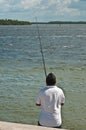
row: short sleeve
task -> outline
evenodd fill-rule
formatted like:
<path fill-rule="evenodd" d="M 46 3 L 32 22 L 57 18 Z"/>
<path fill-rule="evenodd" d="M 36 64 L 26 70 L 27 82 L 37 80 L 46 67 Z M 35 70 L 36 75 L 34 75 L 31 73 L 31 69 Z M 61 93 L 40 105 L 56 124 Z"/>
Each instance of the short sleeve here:
<path fill-rule="evenodd" d="M 62 90 L 61 91 L 59 97 L 59 104 L 64 104 L 65 102 L 65 96 Z"/>

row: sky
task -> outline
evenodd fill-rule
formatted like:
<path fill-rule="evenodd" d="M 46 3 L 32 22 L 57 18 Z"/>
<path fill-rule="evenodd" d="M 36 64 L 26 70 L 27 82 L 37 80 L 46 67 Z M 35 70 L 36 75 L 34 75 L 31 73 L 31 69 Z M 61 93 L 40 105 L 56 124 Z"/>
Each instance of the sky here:
<path fill-rule="evenodd" d="M 0 19 L 7 19 L 20 20 L 25 21 L 36 22 L 35 19 L 37 16 L 37 21 L 40 22 L 58 21 L 86 21 L 86 0 L 0 0 Z"/>

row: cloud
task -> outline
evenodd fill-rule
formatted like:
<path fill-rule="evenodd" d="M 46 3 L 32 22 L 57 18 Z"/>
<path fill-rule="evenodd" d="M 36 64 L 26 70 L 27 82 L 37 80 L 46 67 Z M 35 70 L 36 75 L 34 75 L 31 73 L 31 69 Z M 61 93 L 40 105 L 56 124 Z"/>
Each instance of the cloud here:
<path fill-rule="evenodd" d="M 6 0 L 0 0 L 0 3 L 2 3 Z"/>
<path fill-rule="evenodd" d="M 58 3 L 57 8 L 58 14 L 63 15 L 69 15 L 73 16 L 81 14 L 80 13 L 78 9 L 71 7 L 69 6 L 72 5 L 74 3 L 79 2 L 79 0 L 65 0 L 67 1 L 60 0 L 62 1 L 58 0 L 59 5 Z"/>
<path fill-rule="evenodd" d="M 22 17 L 23 15 L 23 18 L 28 19 L 24 17 L 27 16 L 25 17 L 29 16 L 32 17 L 32 15 L 37 16 L 38 16 L 43 19 L 45 18 L 47 19 L 49 18 L 50 19 L 59 17 L 57 18 L 63 18 L 72 17 L 70 18 L 79 17 L 82 12 L 84 17 L 84 15 L 86 10 L 86 6 L 85 2 L 86 2 L 85 0 L 0 0 L 0 16 L 2 12 L 6 17 L 7 12 L 8 13 L 10 17 L 10 13 L 13 18 L 12 14 L 13 16 L 19 18 L 17 17 Z M 83 13 L 81 7 L 85 7 L 83 9 Z"/>
<path fill-rule="evenodd" d="M 12 11 L 17 9 L 18 10 L 26 10 L 32 8 L 33 8 L 40 5 L 41 1 L 42 0 L 7 0 L 9 1 L 5 0 L 0 0 L 0 7 L 2 7 L 2 11 Z"/>
<path fill-rule="evenodd" d="M 3 10 L 4 10 L 6 6 L 8 9 L 8 10 L 12 10 L 18 8 L 24 10 L 24 9 L 27 10 L 31 8 L 33 9 L 38 6 L 38 7 L 41 6 L 39 7 L 43 9 L 47 8 L 49 9 L 52 5 L 53 6 L 58 5 L 56 6 L 60 9 L 67 7 L 72 3 L 75 2 L 79 2 L 79 0 L 7 0 L 9 1 L 5 0 L 0 0 L 0 2 L 3 6 Z"/>
<path fill-rule="evenodd" d="M 80 11 L 77 9 L 70 6 L 75 3 L 77 4 L 80 0 L 49 0 L 45 1 L 45 3 L 41 5 L 39 9 L 40 9 L 39 13 L 41 10 L 42 16 L 43 14 L 49 16 L 50 15 L 55 17 L 59 16 L 63 16 L 61 17 L 71 15 L 71 16 L 75 16 L 80 15 Z"/>
<path fill-rule="evenodd" d="M 20 5 L 23 9 L 27 9 L 35 7 L 39 5 L 40 5 L 41 1 L 42 0 L 21 0 Z"/>

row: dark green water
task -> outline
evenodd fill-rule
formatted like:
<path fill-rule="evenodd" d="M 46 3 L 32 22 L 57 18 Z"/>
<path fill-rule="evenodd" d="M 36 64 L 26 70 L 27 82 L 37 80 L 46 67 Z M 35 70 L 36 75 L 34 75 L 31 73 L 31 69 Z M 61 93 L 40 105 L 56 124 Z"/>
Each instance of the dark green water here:
<path fill-rule="evenodd" d="M 27 26 L 0 26 L 0 121 L 7 121 L 23 123 L 36 125 L 37 123 L 40 110 L 39 108 L 35 106 L 35 100 L 38 92 L 41 88 L 45 86 L 45 77 L 43 69 L 42 61 L 39 44 L 37 29 L 36 25 L 31 25 Z M 78 25 L 70 25 L 39 25 L 40 33 L 43 49 L 46 64 L 47 72 L 54 72 L 57 77 L 57 84 L 64 90 L 66 98 L 65 104 L 62 110 L 63 124 L 63 128 L 67 128 L 73 130 L 85 130 L 86 128 L 86 72 L 86 24 Z"/>

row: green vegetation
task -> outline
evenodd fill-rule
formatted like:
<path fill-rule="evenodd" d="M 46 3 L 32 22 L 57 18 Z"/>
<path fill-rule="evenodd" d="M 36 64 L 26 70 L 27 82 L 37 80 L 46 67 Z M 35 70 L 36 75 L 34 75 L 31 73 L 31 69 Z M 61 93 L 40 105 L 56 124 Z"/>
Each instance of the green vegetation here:
<path fill-rule="evenodd" d="M 6 19 L 5 20 L 1 19 L 0 21 L 0 25 L 30 25 L 31 23 L 32 22 L 24 21 L 20 21 L 16 20 Z"/>
<path fill-rule="evenodd" d="M 3 20 L 5 19 L 0 19 L 0 25 L 24 25 L 37 24 L 86 24 L 86 21 L 57 21 L 43 22 L 33 22 L 25 21 L 21 21 L 8 19 Z"/>
<path fill-rule="evenodd" d="M 49 22 L 47 23 L 49 24 L 86 24 L 86 21 L 51 21 Z"/>
<path fill-rule="evenodd" d="M 51 21 L 49 22 L 32 22 L 32 24 L 86 24 L 86 21 Z"/>

